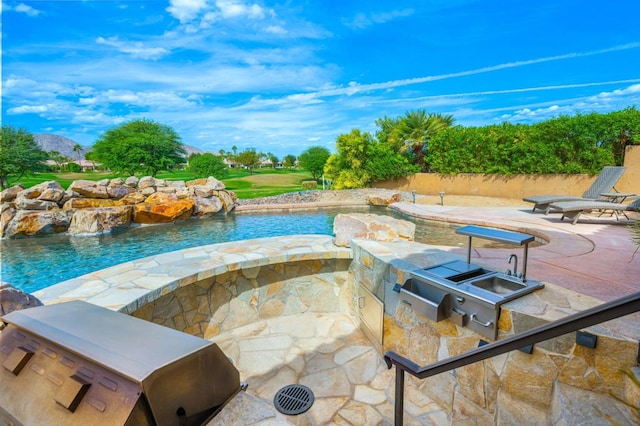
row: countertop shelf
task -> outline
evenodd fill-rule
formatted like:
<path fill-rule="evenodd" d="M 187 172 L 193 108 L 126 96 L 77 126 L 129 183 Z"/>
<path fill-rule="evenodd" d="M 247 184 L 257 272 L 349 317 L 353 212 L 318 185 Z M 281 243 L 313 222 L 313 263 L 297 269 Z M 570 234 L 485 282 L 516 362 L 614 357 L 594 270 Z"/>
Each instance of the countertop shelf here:
<path fill-rule="evenodd" d="M 456 233 L 458 234 L 504 243 L 521 246 L 526 245 L 535 240 L 535 237 L 531 235 L 515 232 L 469 225 L 456 229 Z"/>

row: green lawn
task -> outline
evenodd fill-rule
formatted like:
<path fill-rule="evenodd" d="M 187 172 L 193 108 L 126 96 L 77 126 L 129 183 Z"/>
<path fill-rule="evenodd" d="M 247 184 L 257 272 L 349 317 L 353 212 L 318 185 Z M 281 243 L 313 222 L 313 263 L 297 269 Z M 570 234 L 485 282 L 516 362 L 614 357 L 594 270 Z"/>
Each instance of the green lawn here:
<path fill-rule="evenodd" d="M 240 199 L 255 198 L 276 195 L 289 192 L 302 191 L 302 181 L 312 180 L 311 174 L 305 170 L 282 169 L 265 169 L 255 170 L 253 174 L 243 169 L 229 169 L 229 176 L 223 180 L 227 189 L 236 193 Z M 96 181 L 107 178 L 115 178 L 119 175 L 109 172 L 84 172 L 80 173 L 38 173 L 34 175 L 26 176 L 16 181 L 10 179 L 11 185 L 21 184 L 28 188 L 40 183 L 53 180 L 58 181 L 65 189 L 75 180 L 89 180 Z M 171 172 L 160 172 L 156 177 L 168 180 L 192 180 L 196 178 L 190 171 L 173 171 Z"/>

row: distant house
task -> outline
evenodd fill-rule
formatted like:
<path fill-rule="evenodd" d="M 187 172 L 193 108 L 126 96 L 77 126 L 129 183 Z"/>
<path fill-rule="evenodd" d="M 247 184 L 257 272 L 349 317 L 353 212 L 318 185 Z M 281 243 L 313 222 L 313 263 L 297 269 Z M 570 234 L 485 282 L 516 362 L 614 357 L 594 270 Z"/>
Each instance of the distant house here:
<path fill-rule="evenodd" d="M 231 160 L 225 158 L 224 160 L 223 158 L 223 163 L 227 165 L 230 168 L 237 168 L 239 164 Z"/>
<path fill-rule="evenodd" d="M 61 163 L 60 166 L 63 168 L 70 163 L 78 164 L 83 172 L 90 171 L 95 171 L 101 168 L 101 164 L 94 161 L 88 160 L 75 160 Z M 57 168 L 59 164 L 52 160 L 45 160 L 45 164 L 50 167 Z"/>
<path fill-rule="evenodd" d="M 91 160 L 87 160 L 83 159 L 79 161 L 75 160 L 73 162 L 80 165 L 82 169 L 82 171 L 87 171 L 91 170 L 94 171 L 101 167 L 101 164 Z"/>

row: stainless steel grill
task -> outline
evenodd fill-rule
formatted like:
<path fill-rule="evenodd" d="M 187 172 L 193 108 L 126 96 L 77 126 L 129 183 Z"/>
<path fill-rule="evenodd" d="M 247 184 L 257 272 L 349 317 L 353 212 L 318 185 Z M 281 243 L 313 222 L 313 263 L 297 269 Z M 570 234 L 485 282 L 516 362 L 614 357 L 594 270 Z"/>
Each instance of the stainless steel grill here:
<path fill-rule="evenodd" d="M 95 425 L 179 425 L 200 424 L 211 418 L 240 388 L 239 372 L 215 343 L 84 302 L 75 301 L 12 312 L 4 316 L 3 321 L 9 325 L 0 334 L 0 416 L 0 424 Z"/>

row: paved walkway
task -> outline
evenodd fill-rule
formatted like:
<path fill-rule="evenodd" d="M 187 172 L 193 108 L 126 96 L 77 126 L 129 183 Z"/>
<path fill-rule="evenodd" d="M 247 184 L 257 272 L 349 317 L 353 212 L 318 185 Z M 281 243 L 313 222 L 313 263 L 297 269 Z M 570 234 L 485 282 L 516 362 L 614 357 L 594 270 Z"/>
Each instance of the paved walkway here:
<path fill-rule="evenodd" d="M 389 369 L 365 336 L 360 331 L 349 316 L 335 313 L 305 314 L 275 318 L 259 322 L 216 336 L 215 341 L 227 355 L 233 359 L 241 374 L 241 379 L 250 385 L 246 392 L 240 392 L 208 425 L 314 425 L 335 424 L 348 426 L 389 424 L 393 423 L 395 394 L 394 389 L 395 369 Z M 449 414 L 419 390 L 419 386 L 426 386 L 425 382 L 408 378 L 405 387 L 405 425 L 435 425 L 448 424 Z M 286 416 L 276 411 L 273 401 L 277 391 L 289 383 L 301 384 L 312 390 L 315 400 L 309 411 L 298 416 Z"/>

